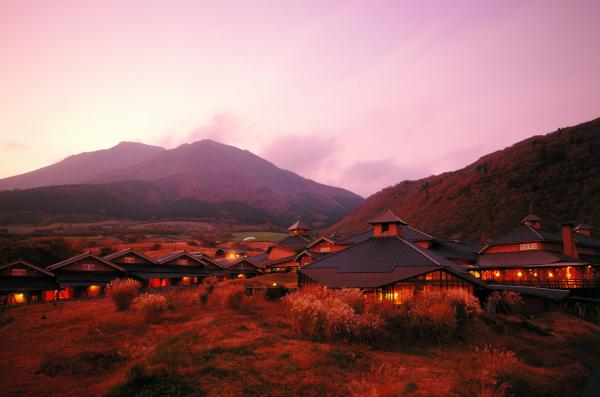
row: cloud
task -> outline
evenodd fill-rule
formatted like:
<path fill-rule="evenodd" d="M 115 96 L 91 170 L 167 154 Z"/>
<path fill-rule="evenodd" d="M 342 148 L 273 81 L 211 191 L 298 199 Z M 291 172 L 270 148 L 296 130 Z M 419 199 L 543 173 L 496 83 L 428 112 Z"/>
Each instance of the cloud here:
<path fill-rule="evenodd" d="M 16 152 L 19 151 L 25 151 L 29 149 L 30 148 L 26 145 L 19 142 L 13 141 L 0 141 L 0 149 L 4 151 Z"/>
<path fill-rule="evenodd" d="M 288 135 L 279 137 L 271 142 L 272 143 L 262 150 L 260 156 L 274 163 L 281 168 L 291 170 L 303 176 L 307 177 L 316 178 L 321 172 L 323 168 L 327 167 L 332 159 L 332 156 L 337 152 L 339 144 L 336 138 L 325 138 L 319 133 L 307 135 Z"/>
<path fill-rule="evenodd" d="M 404 180 L 413 180 L 428 176 L 430 172 L 427 166 L 402 166 L 396 165 L 392 159 L 385 159 L 381 160 L 357 162 L 348 167 L 340 177 L 339 184 L 356 193 L 366 197 L 385 187 L 394 185 Z"/>

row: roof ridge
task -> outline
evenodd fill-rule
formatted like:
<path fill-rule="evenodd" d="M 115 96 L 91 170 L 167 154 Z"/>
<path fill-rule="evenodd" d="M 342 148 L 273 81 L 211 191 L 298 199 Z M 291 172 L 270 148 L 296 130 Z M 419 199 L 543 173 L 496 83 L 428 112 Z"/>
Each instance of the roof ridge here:
<path fill-rule="evenodd" d="M 526 227 L 530 229 L 532 231 L 540 238 L 543 240 L 544 240 L 544 237 L 539 233 L 532 227 L 528 225 Z"/>
<path fill-rule="evenodd" d="M 354 249 L 356 247 L 360 246 L 374 238 L 375 237 L 370 238 L 355 244 L 349 246 L 348 248 L 339 250 L 331 253 L 315 260 L 308 264 L 303 267 L 304 268 L 308 267 L 322 260 L 334 257 L 334 256 L 342 253 L 346 253 L 350 250 Z"/>
<path fill-rule="evenodd" d="M 431 257 L 426 253 L 418 249 L 414 246 L 413 247 L 413 243 L 401 237 L 397 236 L 394 237 L 396 238 L 403 242 L 412 248 L 416 251 L 420 253 L 425 256 L 436 264 L 441 267 L 445 267 L 445 266 L 438 262 L 438 261 Z"/>

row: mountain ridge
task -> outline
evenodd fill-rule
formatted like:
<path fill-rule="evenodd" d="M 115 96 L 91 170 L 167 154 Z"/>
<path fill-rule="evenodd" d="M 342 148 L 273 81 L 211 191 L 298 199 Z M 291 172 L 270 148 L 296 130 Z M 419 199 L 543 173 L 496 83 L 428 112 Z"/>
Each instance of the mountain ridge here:
<path fill-rule="evenodd" d="M 561 222 L 571 220 L 600 225 L 600 117 L 593 120 L 543 135 L 537 135 L 518 142 L 506 148 L 490 153 L 461 169 L 410 181 L 403 181 L 393 186 L 388 187 L 369 197 L 339 222 L 328 228 L 325 232 L 338 232 L 346 236 L 368 230 L 367 220 L 390 208 L 412 225 L 434 235 L 445 238 L 457 237 L 472 240 L 486 240 L 516 228 L 532 206 L 534 212 L 542 217 L 545 227 L 555 231 Z"/>

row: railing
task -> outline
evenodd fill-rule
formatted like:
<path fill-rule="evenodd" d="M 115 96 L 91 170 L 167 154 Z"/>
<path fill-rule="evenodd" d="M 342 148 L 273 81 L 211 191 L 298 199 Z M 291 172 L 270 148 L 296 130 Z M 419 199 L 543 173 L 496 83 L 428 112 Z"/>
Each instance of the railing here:
<path fill-rule="evenodd" d="M 600 286 L 600 280 L 581 279 L 555 280 L 483 280 L 490 284 L 496 284 L 543 288 L 560 289 L 595 288 Z"/>

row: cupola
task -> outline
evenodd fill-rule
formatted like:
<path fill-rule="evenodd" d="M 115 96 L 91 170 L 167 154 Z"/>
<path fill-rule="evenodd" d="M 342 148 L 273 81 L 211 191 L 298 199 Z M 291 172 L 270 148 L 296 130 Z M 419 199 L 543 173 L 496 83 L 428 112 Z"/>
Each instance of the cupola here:
<path fill-rule="evenodd" d="M 373 225 L 373 237 L 383 237 L 396 236 L 403 237 L 403 230 L 402 226 L 406 226 L 407 223 L 395 215 L 391 210 L 387 210 L 386 212 L 380 215 L 369 222 L 369 224 Z"/>

